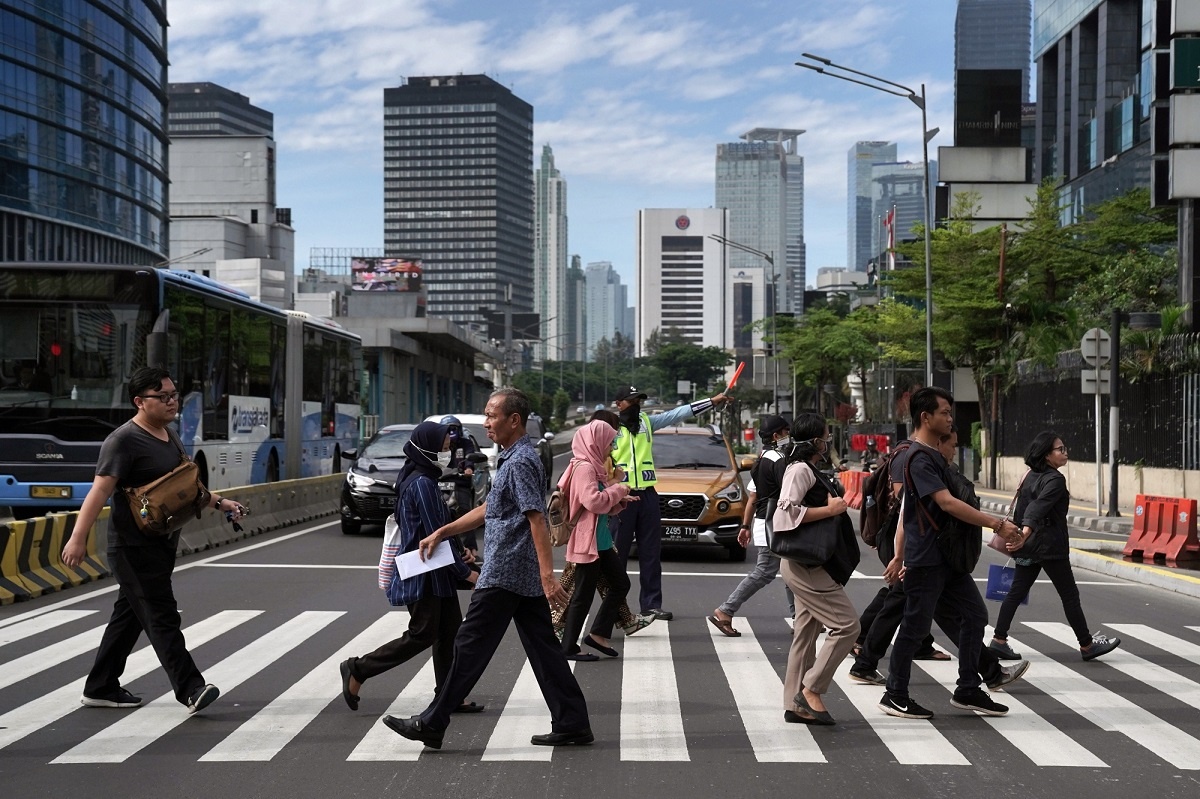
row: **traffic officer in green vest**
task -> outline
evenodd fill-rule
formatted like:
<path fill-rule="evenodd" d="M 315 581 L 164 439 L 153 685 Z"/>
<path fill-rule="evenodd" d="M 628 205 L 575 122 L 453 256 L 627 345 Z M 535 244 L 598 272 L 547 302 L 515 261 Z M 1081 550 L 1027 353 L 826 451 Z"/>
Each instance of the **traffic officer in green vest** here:
<path fill-rule="evenodd" d="M 662 575 L 660 551 L 662 535 L 661 510 L 655 486 L 657 482 L 652 448 L 653 431 L 682 422 L 730 400 L 725 394 L 679 406 L 673 409 L 651 416 L 642 412 L 640 403 L 648 397 L 634 386 L 623 385 L 616 390 L 615 399 L 621 425 L 614 443 L 614 460 L 630 487 L 631 494 L 639 497 L 641 501 L 632 502 L 619 514 L 616 535 L 618 553 L 623 562 L 627 562 L 633 542 L 637 541 L 640 578 L 640 606 L 642 615 L 670 622 L 674 615 L 662 608 Z"/>

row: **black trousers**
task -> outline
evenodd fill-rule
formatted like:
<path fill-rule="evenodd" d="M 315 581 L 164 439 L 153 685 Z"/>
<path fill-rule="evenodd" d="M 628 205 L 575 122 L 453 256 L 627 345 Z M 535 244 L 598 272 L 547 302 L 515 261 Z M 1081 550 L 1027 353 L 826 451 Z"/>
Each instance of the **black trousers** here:
<path fill-rule="evenodd" d="M 658 495 L 654 486 L 634 493 L 641 499 L 630 503 L 619 515 L 614 537 L 621 562 L 626 564 L 635 540 L 638 546 L 638 554 L 640 589 L 639 598 L 641 614 L 662 608 L 662 572 L 661 559 L 662 521 Z"/>
<path fill-rule="evenodd" d="M 873 671 L 889 645 L 902 617 L 903 609 L 903 601 L 892 604 L 887 603 L 892 591 L 892 586 L 884 585 L 860 615 L 860 632 L 856 642 L 860 649 L 860 655 L 856 656 L 855 668 Z M 867 640 L 882 612 L 884 616 L 874 640 L 874 645 L 869 648 L 877 655 L 872 658 L 863 658 L 868 649 Z M 922 644 L 918 651 L 918 657 L 934 650 L 934 639 L 931 633 Z M 880 645 L 880 638 L 886 634 L 886 638 Z"/>
<path fill-rule="evenodd" d="M 631 583 L 620 558 L 613 548 L 598 553 L 598 559 L 591 563 L 575 563 L 575 587 L 564 618 L 564 632 L 562 642 L 564 653 L 570 653 L 578 647 L 578 639 L 591 604 L 599 578 L 603 574 L 610 588 L 603 599 L 591 627 L 591 633 L 604 638 L 610 638 L 622 604 L 630 589 Z"/>
<path fill-rule="evenodd" d="M 440 691 L 452 663 L 455 637 L 461 625 L 462 617 L 457 597 L 440 597 L 429 595 L 407 606 L 410 616 L 409 628 L 404 635 L 381 646 L 371 653 L 360 657 L 350 658 L 349 667 L 352 676 L 360 683 L 398 666 L 431 647 L 435 678 L 435 691 Z"/>
<path fill-rule="evenodd" d="M 897 583 L 889 589 L 865 639 L 860 653 L 855 659 L 855 669 L 870 672 L 877 668 L 901 623 L 906 602 L 903 584 Z M 953 604 L 942 597 L 934 609 L 934 621 L 950 640 L 956 642 L 960 641 L 962 618 Z M 978 668 L 980 676 L 985 683 L 999 676 L 1001 667 L 998 658 L 979 641 Z M 928 635 L 917 651 L 917 657 L 933 648 L 933 635 Z"/>
<path fill-rule="evenodd" d="M 1040 561 L 1027 566 L 1016 564 L 1012 588 L 1000 607 L 994 637 L 1006 640 L 1013 617 L 1020 604 L 1026 597 L 1041 571 L 1045 571 L 1059 595 L 1066 617 L 1081 647 L 1090 644 L 1092 639 L 1081 604 L 1079 591 L 1074 579 L 1073 572 L 1069 559 Z"/>
<path fill-rule="evenodd" d="M 93 666 L 85 682 L 84 695 L 102 698 L 118 690 L 127 659 L 142 632 L 146 634 L 171 683 L 177 701 L 185 705 L 206 684 L 186 646 L 171 580 L 175 559 L 175 538 L 171 537 L 160 546 L 111 548 L 108 552 L 109 565 L 120 587 L 110 619 L 102 637 Z"/>
<path fill-rule="evenodd" d="M 432 730 L 444 730 L 448 727 L 452 710 L 462 703 L 482 675 L 499 645 L 511 621 L 515 624 L 521 641 L 552 717 L 552 732 L 575 732 L 590 728 L 590 724 L 584 696 L 562 652 L 551 623 L 549 604 L 544 596 L 528 597 L 500 588 L 476 589 L 454 642 L 453 660 L 442 689 L 419 718 Z"/>
<path fill-rule="evenodd" d="M 958 613 L 959 624 L 954 637 L 959 655 L 957 688 L 961 691 L 979 687 L 981 683 L 979 672 L 984 630 L 988 619 L 987 609 L 971 574 L 952 572 L 944 565 L 924 567 L 908 567 L 903 582 L 905 601 L 903 616 L 892 651 L 887 680 L 887 692 L 898 697 L 907 697 L 912 661 L 921 643 L 928 634 L 939 604 L 944 601 Z"/>

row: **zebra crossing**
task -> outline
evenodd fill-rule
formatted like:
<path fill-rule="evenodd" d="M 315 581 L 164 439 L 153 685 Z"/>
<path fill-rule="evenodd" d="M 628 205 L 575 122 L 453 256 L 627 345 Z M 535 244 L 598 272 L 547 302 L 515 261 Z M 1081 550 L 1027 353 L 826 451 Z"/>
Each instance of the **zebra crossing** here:
<path fill-rule="evenodd" d="M 1104 624 L 1123 637 L 1127 645 L 1088 665 L 1074 658 L 1075 638 L 1065 623 L 1032 621 L 1017 625 L 1010 642 L 1033 666 L 1002 698 L 1010 714 L 964 721 L 969 714 L 945 710 L 957 676 L 955 662 L 917 661 L 912 692 L 939 713 L 930 721 L 895 719 L 877 710 L 881 689 L 852 682 L 849 660 L 840 665 L 828 698 L 841 730 L 852 731 L 858 756 L 879 758 L 905 766 L 979 766 L 981 754 L 1001 747 L 1036 767 L 1108 769 L 1135 751 L 1186 772 L 1200 767 L 1200 626 L 1166 630 L 1143 624 Z M 785 630 L 765 630 L 767 621 L 739 618 L 740 638 L 725 638 L 702 618 L 656 624 L 622 642 L 619 661 L 578 668 L 582 681 L 609 680 L 606 696 L 620 703 L 592 703 L 594 727 L 599 713 L 613 713 L 606 725 L 619 731 L 616 749 L 623 762 L 701 762 L 704 745 L 689 721 L 688 708 L 725 703 L 712 713 L 732 719 L 721 746 L 744 749 L 758 763 L 828 763 L 848 756 L 836 738 L 821 729 L 782 721 L 782 674 L 788 641 Z M 272 698 L 244 700 L 243 721 L 189 756 L 200 762 L 270 762 L 301 740 L 324 714 L 348 715 L 340 699 L 337 663 L 403 634 L 409 619 L 403 610 L 358 618 L 339 610 L 274 611 L 237 609 L 221 611 L 184 627 L 193 652 L 226 636 L 242 645 L 203 670 L 207 679 L 222 688 L 222 697 L 205 716 L 220 718 L 222 707 L 239 707 L 239 686 L 255 677 L 271 679 Z M 44 737 L 37 745 L 38 757 L 50 764 L 122 763 L 141 756 L 149 746 L 177 735 L 191 718 L 169 691 L 130 711 L 84 710 L 78 702 L 84 679 L 78 670 L 99 643 L 104 617 L 88 610 L 57 610 L 0 627 L 0 753 L 21 754 L 23 742 L 51 729 L 71 739 L 46 756 Z M 550 717 L 527 661 L 499 700 L 491 695 L 487 713 L 475 719 L 487 742 L 475 756 L 488 763 L 551 761 L 555 749 L 530 745 L 529 736 L 549 730 Z M 344 762 L 412 762 L 426 756 L 420 744 L 401 739 L 376 722 L 328 756 Z M 423 710 L 435 688 L 432 661 L 426 656 L 385 712 L 406 717 Z M 154 652 L 146 645 L 129 657 L 123 681 L 129 685 L 160 668 Z M 22 692 L 22 685 L 49 672 L 69 675 L 66 683 L 42 693 Z M 720 675 L 723 685 L 692 679 L 698 644 L 709 675 Z M 507 638 L 496 658 L 520 659 L 519 643 Z M 88 714 L 77 735 L 69 717 L 78 711 Z M 676 644 L 687 644 L 688 663 L 677 659 Z M 965 724 L 973 741 L 986 745 L 963 745 Z M 72 674 L 62 664 L 78 657 Z M 262 629 L 261 634 L 236 636 L 244 630 Z M 281 677 L 283 661 L 295 667 Z"/>

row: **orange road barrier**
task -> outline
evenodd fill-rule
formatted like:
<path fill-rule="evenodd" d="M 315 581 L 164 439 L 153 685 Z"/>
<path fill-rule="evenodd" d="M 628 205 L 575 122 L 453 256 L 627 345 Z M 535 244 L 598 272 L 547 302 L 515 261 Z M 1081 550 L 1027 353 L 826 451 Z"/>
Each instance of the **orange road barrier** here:
<path fill-rule="evenodd" d="M 1161 557 L 1169 565 L 1175 565 L 1178 561 L 1200 559 L 1200 540 L 1197 536 L 1197 499 L 1139 495 L 1135 499 L 1133 528 L 1123 550 L 1125 555 L 1151 561 Z"/>

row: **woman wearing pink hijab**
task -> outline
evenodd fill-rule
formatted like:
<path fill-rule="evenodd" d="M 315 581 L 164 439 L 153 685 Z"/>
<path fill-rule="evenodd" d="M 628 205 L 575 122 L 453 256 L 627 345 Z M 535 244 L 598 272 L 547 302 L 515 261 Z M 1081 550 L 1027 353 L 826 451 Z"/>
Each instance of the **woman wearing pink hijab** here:
<path fill-rule="evenodd" d="M 620 512 L 631 499 L 629 489 L 614 472 L 611 454 L 616 431 L 604 421 L 595 420 L 577 430 L 572 442 L 573 457 L 558 485 L 567 492 L 569 518 L 575 521 L 575 528 L 567 545 L 566 560 L 575 564 L 575 588 L 564 618 L 563 649 L 568 659 L 587 661 L 599 660 L 597 655 L 581 651 L 578 641 L 599 577 L 603 574 L 609 584 L 609 590 L 596 615 L 590 633 L 582 640 L 585 645 L 608 657 L 617 657 L 618 653 L 611 645 L 610 640 L 619 609 L 630 588 L 630 580 L 616 551 L 609 523 L 609 514 Z"/>

